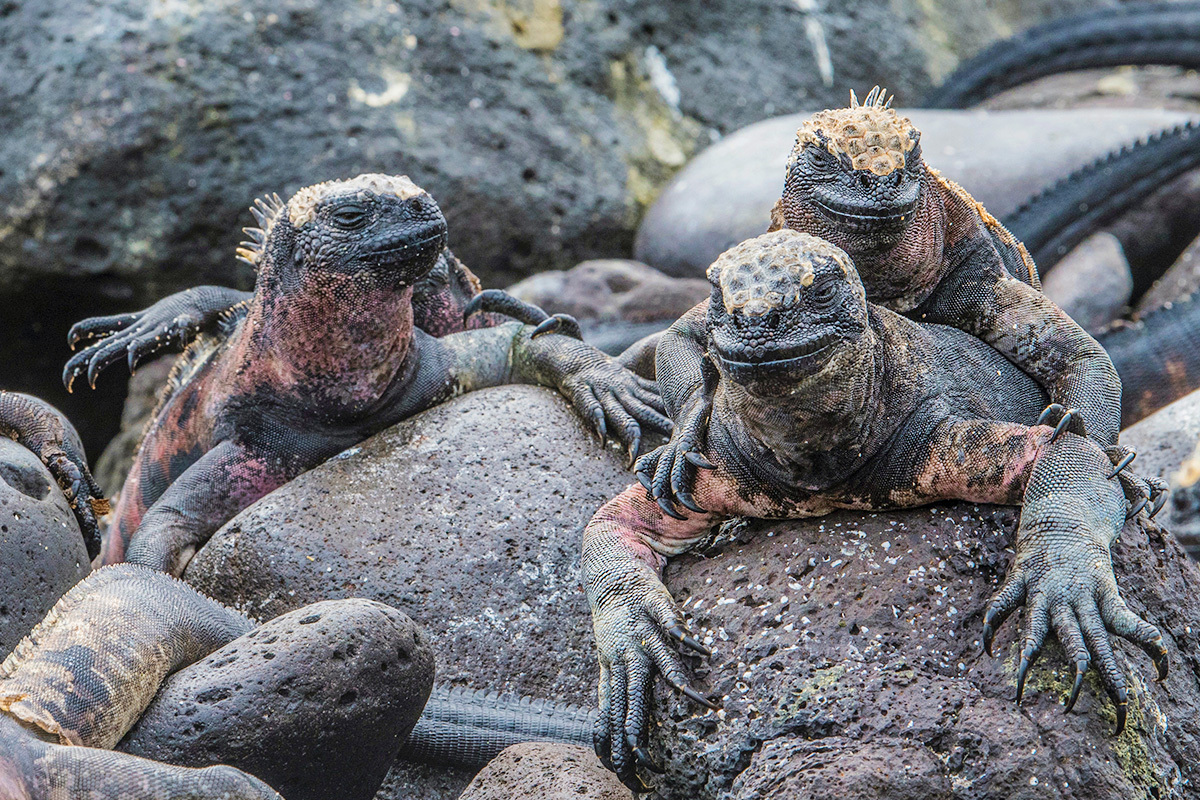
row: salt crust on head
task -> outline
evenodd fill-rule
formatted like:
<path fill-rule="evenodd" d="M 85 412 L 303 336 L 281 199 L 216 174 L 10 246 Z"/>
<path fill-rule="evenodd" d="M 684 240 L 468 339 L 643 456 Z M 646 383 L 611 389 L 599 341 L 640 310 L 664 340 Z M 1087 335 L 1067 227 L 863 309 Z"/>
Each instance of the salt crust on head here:
<path fill-rule="evenodd" d="M 789 170 L 797 162 L 804 147 L 810 144 L 823 148 L 835 156 L 845 156 L 855 170 L 869 171 L 881 177 L 904 167 L 907 153 L 915 147 L 919 133 L 908 118 L 899 116 L 890 106 L 890 99 L 886 99 L 886 91 L 875 86 L 860 105 L 852 91 L 850 107 L 822 111 L 815 114 L 798 129 L 794 148 L 788 162 Z"/>
<path fill-rule="evenodd" d="M 316 207 L 322 199 L 334 193 L 339 194 L 362 191 L 382 196 L 389 195 L 405 200 L 420 194 L 423 190 L 406 176 L 394 176 L 373 173 L 363 174 L 348 180 L 327 181 L 301 189 L 287 202 L 287 211 L 290 222 L 297 227 L 301 227 L 313 219 Z"/>
<path fill-rule="evenodd" d="M 764 234 L 736 245 L 723 253 L 708 269 L 707 275 L 710 281 L 721 288 L 725 308 L 729 313 L 739 310 L 745 315 L 760 316 L 775 308 L 792 306 L 797 303 L 803 290 L 812 285 L 817 265 L 823 261 L 832 261 L 842 268 L 843 274 L 858 276 L 853 272 L 851 258 L 838 247 L 818 237 L 788 229 Z"/>

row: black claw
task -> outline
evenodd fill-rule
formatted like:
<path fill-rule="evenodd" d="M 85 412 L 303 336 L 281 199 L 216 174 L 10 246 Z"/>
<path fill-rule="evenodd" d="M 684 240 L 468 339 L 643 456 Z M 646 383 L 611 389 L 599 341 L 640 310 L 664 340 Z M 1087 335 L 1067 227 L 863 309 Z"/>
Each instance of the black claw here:
<path fill-rule="evenodd" d="M 1149 513 L 1149 518 L 1153 519 L 1162 508 L 1166 501 L 1167 497 L 1167 492 L 1160 492 L 1153 498 L 1151 509 Z"/>
<path fill-rule="evenodd" d="M 529 338 L 533 339 L 543 334 L 555 332 L 561 327 L 562 323 L 560 318 L 552 316 L 537 325 L 531 333 Z"/>
<path fill-rule="evenodd" d="M 1065 408 L 1059 404 L 1055 403 L 1052 403 L 1043 409 L 1036 422 L 1037 425 L 1042 425 L 1046 424 L 1053 414 L 1065 412 Z"/>
<path fill-rule="evenodd" d="M 685 684 L 680 687 L 680 691 L 694 701 L 706 707 L 711 710 L 716 710 L 720 707 L 689 686 Z"/>
<path fill-rule="evenodd" d="M 627 735 L 626 741 L 632 753 L 641 766 L 657 774 L 662 774 L 666 771 L 653 760 L 647 751 L 638 744 L 637 736 Z"/>
<path fill-rule="evenodd" d="M 643 472 L 639 471 L 634 474 L 639 482 L 647 492 L 652 492 L 652 484 L 649 476 Z"/>
<path fill-rule="evenodd" d="M 1113 479 L 1136 458 L 1137 453 L 1131 451 L 1118 462 L 1109 476 L 1109 479 Z"/>
<path fill-rule="evenodd" d="M 670 636 L 683 645 L 696 652 L 706 657 L 711 656 L 711 650 L 702 644 L 685 628 L 681 625 L 676 624 L 665 631 Z"/>
<path fill-rule="evenodd" d="M 596 408 L 592 413 L 593 421 L 597 434 L 600 439 L 603 447 L 607 440 L 607 429 L 604 412 L 602 408 Z"/>
<path fill-rule="evenodd" d="M 989 622 L 985 622 L 984 626 L 982 639 L 984 652 L 990 657 L 993 657 L 992 647 L 995 631 Z"/>
<path fill-rule="evenodd" d="M 1126 515 L 1127 520 L 1134 517 L 1146 506 L 1148 502 L 1147 498 L 1141 498 L 1134 504 Z"/>
<path fill-rule="evenodd" d="M 1169 661 L 1168 652 L 1160 637 L 1157 643 L 1160 649 L 1159 656 L 1153 660 L 1157 671 L 1157 679 L 1160 683 L 1165 680 L 1168 674 L 1169 668 Z"/>
<path fill-rule="evenodd" d="M 685 516 L 676 511 L 670 501 L 665 497 L 657 497 L 657 504 L 666 515 L 678 520 L 686 520 Z"/>
<path fill-rule="evenodd" d="M 1064 714 L 1069 714 L 1072 710 L 1077 700 L 1084 678 L 1084 676 L 1089 667 L 1089 662 L 1082 660 L 1075 663 L 1075 675 L 1072 689 L 1064 709 Z"/>
<path fill-rule="evenodd" d="M 1018 669 L 1016 702 L 1019 706 L 1022 700 L 1028 671 L 1036 657 L 1036 651 L 1026 650 L 1022 655 L 1021 661 Z"/>
<path fill-rule="evenodd" d="M 1127 718 L 1127 701 L 1121 701 L 1116 703 L 1117 725 L 1113 736 L 1120 736 L 1125 729 Z"/>
<path fill-rule="evenodd" d="M 1054 441 L 1065 431 L 1077 412 L 1073 408 L 1065 411 L 1063 415 L 1055 427 L 1050 439 L 1050 443 Z"/>
<path fill-rule="evenodd" d="M 637 454 L 640 448 L 641 442 L 641 438 L 640 433 L 635 433 L 630 441 L 628 452 L 629 456 L 627 464 L 627 468 L 633 467 L 637 460 Z"/>
<path fill-rule="evenodd" d="M 716 466 L 714 465 L 700 453 L 695 451 L 688 451 L 683 455 L 687 460 L 698 468 L 710 470 L 715 470 Z"/>
<path fill-rule="evenodd" d="M 683 506 L 696 513 L 706 513 L 705 510 L 697 505 L 692 494 L 688 492 L 678 492 L 676 496 L 678 500 Z"/>

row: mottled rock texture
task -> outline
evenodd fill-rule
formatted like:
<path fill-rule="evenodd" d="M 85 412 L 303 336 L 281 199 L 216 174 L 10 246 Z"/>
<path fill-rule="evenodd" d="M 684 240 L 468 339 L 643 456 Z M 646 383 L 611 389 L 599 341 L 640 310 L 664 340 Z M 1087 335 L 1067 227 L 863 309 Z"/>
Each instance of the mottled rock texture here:
<path fill-rule="evenodd" d="M 981 655 L 982 612 L 1007 567 L 1015 511 L 955 504 L 888 514 L 838 514 L 812 522 L 751 522 L 705 557 L 685 556 L 668 567 L 666 583 L 718 650 L 708 662 L 694 661 L 698 689 L 722 699 L 723 712 L 710 714 L 658 687 L 658 725 L 652 728 L 652 749 L 669 771 L 658 783 L 663 798 L 752 798 L 771 796 L 811 796 L 819 798 L 1187 798 L 1200 752 L 1196 646 L 1200 623 L 1200 574 L 1172 537 L 1156 526 L 1128 526 L 1115 550 L 1116 573 L 1131 607 L 1159 626 L 1168 642 L 1173 672 L 1163 685 L 1152 683 L 1153 669 L 1142 653 L 1122 642 L 1115 645 L 1132 687 L 1130 727 L 1121 737 L 1113 738 L 1114 711 L 1092 676 L 1073 714 L 1061 713 L 1072 675 L 1055 643 L 1042 654 L 1021 707 L 1014 705 L 1018 617 L 1005 623 L 994 660 Z"/>
<path fill-rule="evenodd" d="M 515 798 L 535 798 L 539 800 L 632 800 L 632 794 L 600 762 L 592 751 L 578 746 L 542 743 L 530 743 L 510 746 L 489 763 L 472 781 L 458 800 L 511 800 Z"/>
<path fill-rule="evenodd" d="M 41 0 L 0 5 L 0 114 L 7 124 L 0 148 L 0 299 L 12 315 L 0 352 L 0 384 L 44 396 L 83 425 L 85 442 L 95 453 L 116 432 L 119 401 L 114 377 L 103 378 L 104 396 L 73 400 L 54 385 L 68 325 L 82 316 L 144 306 L 170 291 L 210 281 L 248 287 L 251 277 L 232 257 L 252 199 L 265 191 L 286 194 L 314 181 L 373 171 L 408 173 L 439 200 L 450 222 L 453 249 L 493 287 L 542 269 L 567 267 L 584 258 L 628 255 L 640 214 L 675 170 L 715 137 L 770 116 L 843 101 L 848 88 L 884 83 L 912 102 L 963 58 L 1012 29 L 1100 1 L 877 0 L 720 0 L 698 4 L 617 0 L 178 0 Z"/>
<path fill-rule="evenodd" d="M 10 439 L 0 436 L 0 659 L 6 656 L 67 590 L 91 571 L 83 539 L 73 514 L 54 479 L 34 454 Z"/>
<path fill-rule="evenodd" d="M 316 603 L 271 620 L 253 632 L 170 677 L 136 725 L 116 748 L 136 755 L 185 766 L 227 763 L 257 776 L 291 800 L 322 800 L 334 796 L 348 800 L 368 800 L 373 796 L 403 740 L 416 723 L 434 682 L 434 659 L 431 639 L 408 617 L 390 606 L 366 600 L 342 600 Z M 268 721 L 282 714 L 288 723 L 280 727 Z M 286 736 L 279 736 L 277 728 L 286 727 Z"/>

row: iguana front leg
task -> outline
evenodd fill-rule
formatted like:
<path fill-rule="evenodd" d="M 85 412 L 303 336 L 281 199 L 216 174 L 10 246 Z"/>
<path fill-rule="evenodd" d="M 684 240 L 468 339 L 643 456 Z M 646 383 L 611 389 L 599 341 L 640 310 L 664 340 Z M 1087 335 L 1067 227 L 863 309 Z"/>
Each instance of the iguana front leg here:
<path fill-rule="evenodd" d="M 90 472 L 78 436 L 66 418 L 54 407 L 29 395 L 0 391 L 0 434 L 9 437 L 38 456 L 61 488 L 79 524 L 89 556 L 94 558 L 100 549 L 100 534 L 96 516 L 108 513 L 109 505 Z"/>
<path fill-rule="evenodd" d="M 507 323 L 496 327 L 467 331 L 436 339 L 419 334 L 423 369 L 430 373 L 429 381 L 446 387 L 450 395 L 511 383 L 526 383 L 555 388 L 570 401 L 579 415 L 590 424 L 603 442 L 610 433 L 625 446 L 631 460 L 636 455 L 642 439 L 642 426 L 667 434 L 671 429 L 671 421 L 662 414 L 662 404 L 654 382 L 637 376 L 597 349 L 572 337 L 556 333 L 533 336 L 534 327 L 517 323 Z M 428 404 L 440 401 L 444 397 L 430 397 Z"/>
<path fill-rule="evenodd" d="M 706 320 L 709 304 L 708 299 L 694 307 L 663 333 L 658 342 L 656 353 L 656 374 L 664 405 L 675 426 L 670 441 L 639 459 L 634 469 L 639 480 L 651 493 L 665 514 L 678 517 L 677 503 L 694 512 L 702 511 L 693 497 L 697 469 L 711 469 L 712 465 L 705 456 L 707 433 L 718 378 L 716 369 L 706 357 L 707 333 Z"/>
<path fill-rule="evenodd" d="M 219 527 L 255 501 L 338 451 L 338 447 L 331 448 L 331 452 L 311 453 L 304 457 L 288 452 L 268 453 L 246 444 L 227 440 L 216 445 L 175 479 L 166 490 L 146 512 L 124 548 L 124 560 L 177 576 L 181 575 L 191 558 Z M 112 560 L 120 560 L 119 551 L 112 549 Z M 110 535 L 121 535 L 122 531 L 113 531 Z"/>
<path fill-rule="evenodd" d="M 72 349 L 84 342 L 86 346 L 68 360 L 63 372 L 63 384 L 70 392 L 76 377 L 86 374 L 89 386 L 94 388 L 97 375 L 110 365 L 125 357 L 131 372 L 152 356 L 171 351 L 180 352 L 203 331 L 213 329 L 239 305 L 248 301 L 253 293 L 215 286 L 200 286 L 171 295 L 141 311 L 105 317 L 89 318 L 75 324 L 68 333 L 68 342 Z"/>
<path fill-rule="evenodd" d="M 1111 563 L 1110 548 L 1124 522 L 1127 507 L 1121 489 L 1105 475 L 1110 459 L 1088 440 L 1069 434 L 1048 445 L 1035 465 L 1026 488 L 1012 567 L 1003 585 L 986 612 L 983 639 L 985 648 L 990 654 L 995 631 L 1020 604 L 1027 607 L 1017 679 L 1017 701 L 1021 699 L 1028 671 L 1034 662 L 1049 631 L 1053 630 L 1075 667 L 1075 681 L 1065 709 L 1073 708 L 1086 671 L 1093 665 L 1116 709 L 1118 735 L 1126 726 L 1127 682 L 1114 656 L 1108 631 L 1134 642 L 1154 661 L 1160 681 L 1168 674 L 1168 656 L 1163 638 L 1157 629 L 1130 610 L 1120 594 Z"/>

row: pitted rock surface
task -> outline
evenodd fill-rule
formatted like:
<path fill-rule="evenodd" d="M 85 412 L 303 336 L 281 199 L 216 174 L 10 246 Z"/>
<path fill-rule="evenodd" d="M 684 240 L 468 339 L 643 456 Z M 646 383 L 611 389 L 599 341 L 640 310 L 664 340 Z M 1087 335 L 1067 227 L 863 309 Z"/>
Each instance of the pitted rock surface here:
<path fill-rule="evenodd" d="M 618 457 L 601 451 L 565 402 L 546 389 L 511 385 L 472 393 L 409 419 L 303 475 L 264 498 L 224 526 L 195 557 L 184 576 L 189 584 L 263 619 L 321 599 L 364 596 L 400 608 L 432 635 L 440 681 L 589 705 L 594 702 L 595 663 L 587 605 L 579 580 L 580 532 L 594 510 L 631 482 Z M 455 783 L 423 767 L 403 767 L 388 780 L 396 796 L 456 797 L 471 776 L 464 772 Z"/>
<path fill-rule="evenodd" d="M 118 748 L 128 753 L 186 766 L 228 763 L 261 778 L 290 800 L 324 800 L 330 797 L 365 800 L 372 797 L 402 742 L 416 722 L 434 683 L 432 640 L 408 616 L 386 605 L 366 600 L 320 602 L 278 617 L 247 635 L 243 645 L 230 645 L 171 676 Z M 287 738 L 281 738 L 270 723 L 273 714 L 288 714 Z M 230 728 L 228 718 L 243 720 L 242 730 Z M 210 730 L 221 719 L 219 738 Z"/>
<path fill-rule="evenodd" d="M 885 514 L 839 513 L 821 520 L 735 524 L 725 542 L 705 556 L 682 556 L 667 567 L 666 584 L 717 652 L 709 661 L 690 658 L 697 690 L 721 700 L 723 711 L 709 713 L 658 684 L 650 751 L 669 772 L 656 780 L 659 797 L 685 800 L 801 796 L 851 798 L 1142 798 L 1188 797 L 1200 751 L 1197 634 L 1200 630 L 1200 571 L 1161 528 L 1128 526 L 1115 551 L 1116 574 L 1131 608 L 1163 630 L 1173 663 L 1165 684 L 1155 684 L 1149 659 L 1122 640 L 1114 645 L 1131 684 L 1130 725 L 1120 738 L 1111 737 L 1116 714 L 1091 674 L 1073 714 L 1061 713 L 1072 679 L 1057 643 L 1047 647 L 1034 669 L 1021 707 L 1014 704 L 1019 613 L 1000 630 L 994 660 L 981 654 L 982 613 L 1008 565 L 1015 510 L 956 504 Z"/>
<path fill-rule="evenodd" d="M 585 748 L 573 745 L 542 743 L 528 743 L 509 746 L 478 773 L 458 800 L 509 800 L 520 797 L 541 800 L 632 800 L 632 793 L 620 783 L 614 775 L 606 770 L 594 753 Z"/>
<path fill-rule="evenodd" d="M 84 542 L 75 518 L 54 479 L 34 454 L 10 439 L 0 436 L 0 658 L 6 656 L 43 617 L 59 597 L 91 571 Z"/>

